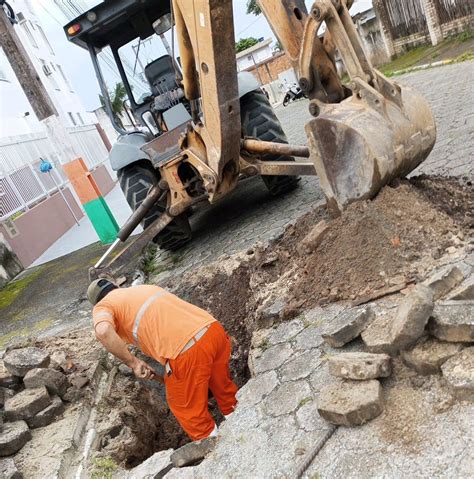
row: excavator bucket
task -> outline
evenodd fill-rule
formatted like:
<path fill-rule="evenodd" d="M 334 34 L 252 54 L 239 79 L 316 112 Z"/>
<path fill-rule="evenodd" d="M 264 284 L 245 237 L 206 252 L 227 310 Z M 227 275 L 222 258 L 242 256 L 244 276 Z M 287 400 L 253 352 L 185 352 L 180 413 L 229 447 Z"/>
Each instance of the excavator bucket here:
<path fill-rule="evenodd" d="M 395 178 L 407 175 L 427 158 L 434 145 L 436 137 L 436 127 L 430 107 L 424 97 L 412 88 L 399 85 L 384 76 L 371 65 L 360 43 L 360 39 L 347 9 L 346 0 L 318 0 L 310 10 L 315 32 L 324 21 L 341 56 L 350 78 L 348 97 L 337 103 L 324 103 L 317 99 L 311 100 L 310 111 L 315 118 L 309 121 L 305 127 L 309 142 L 310 154 L 331 212 L 338 215 L 350 202 L 373 197 L 385 185 Z"/>
<path fill-rule="evenodd" d="M 318 117 L 309 121 L 305 128 L 309 139 L 310 157 L 313 161 L 331 213 L 337 214 L 353 201 L 370 198 L 376 195 L 381 188 L 395 178 L 405 176 L 417 167 L 428 156 L 435 142 L 436 130 L 434 119 L 426 100 L 416 91 L 408 87 L 400 87 L 401 106 L 381 97 L 378 104 L 369 105 L 364 99 L 353 96 L 337 104 L 328 105 Z"/>

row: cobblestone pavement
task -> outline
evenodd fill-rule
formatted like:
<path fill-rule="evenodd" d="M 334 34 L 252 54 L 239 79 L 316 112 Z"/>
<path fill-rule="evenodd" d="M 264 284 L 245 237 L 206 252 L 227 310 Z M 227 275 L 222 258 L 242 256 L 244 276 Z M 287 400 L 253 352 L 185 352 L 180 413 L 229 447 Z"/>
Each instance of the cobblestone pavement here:
<path fill-rule="evenodd" d="M 469 402 L 458 402 L 453 400 L 440 374 L 421 376 L 403 364 L 399 357 L 393 358 L 393 372 L 390 378 L 380 379 L 384 400 L 384 409 L 381 415 L 361 427 L 338 427 L 324 444 L 324 437 L 332 427 L 319 416 L 317 405 L 322 387 L 338 381 L 328 373 L 327 358 L 341 353 L 341 348 L 335 349 L 327 345 L 322 337 L 327 325 L 349 307 L 340 303 L 312 309 L 293 320 L 269 329 L 255 331 L 248 360 L 252 378 L 238 392 L 239 404 L 235 411 L 220 427 L 219 439 L 215 450 L 197 467 L 172 470 L 166 477 L 170 479 L 231 478 L 294 478 L 298 468 L 316 445 L 322 442 L 322 448 L 303 475 L 305 479 L 323 478 L 340 479 L 414 478 L 418 479 L 439 478 L 447 475 L 461 479 L 471 477 L 474 466 L 472 425 L 474 420 L 474 409 Z M 386 298 L 370 305 L 376 316 L 394 313 L 400 299 L 399 295 Z M 467 278 L 474 269 L 474 254 L 466 251 L 450 264 L 464 270 Z M 343 351 L 368 351 L 359 337 L 344 346 Z"/>
<path fill-rule="evenodd" d="M 317 205 L 323 203 L 323 196 L 316 177 L 303 177 L 297 190 L 279 198 L 271 198 L 259 178 L 250 179 L 240 185 L 232 194 L 216 205 L 197 212 L 192 218 L 194 237 L 192 243 L 178 253 L 179 265 L 174 271 L 178 273 L 202 264 L 225 253 L 229 254 L 246 249 L 257 241 L 267 241 L 281 233 L 286 226 Z M 413 174 L 423 173 L 474 177 L 474 108 L 474 91 L 470 79 L 474 78 L 474 61 L 431 69 L 398 77 L 397 81 L 417 88 L 427 97 L 435 113 L 438 129 L 437 143 L 429 157 Z M 306 142 L 304 125 L 310 117 L 307 111 L 307 101 L 292 103 L 287 108 L 279 107 L 276 111 L 290 142 L 302 144 Z M 158 260 L 165 260 L 170 255 L 160 252 Z"/>

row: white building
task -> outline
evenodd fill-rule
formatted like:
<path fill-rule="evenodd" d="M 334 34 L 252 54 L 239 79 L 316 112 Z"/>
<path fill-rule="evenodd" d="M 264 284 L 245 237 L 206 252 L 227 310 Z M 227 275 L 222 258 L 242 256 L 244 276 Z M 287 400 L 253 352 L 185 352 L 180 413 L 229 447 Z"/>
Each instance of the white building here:
<path fill-rule="evenodd" d="M 237 64 L 237 70 L 242 71 L 269 58 L 271 58 L 273 54 L 272 48 L 270 46 L 273 40 L 272 39 L 268 39 L 259 42 L 251 47 L 244 50 L 236 54 Z"/>
<path fill-rule="evenodd" d="M 34 2 L 30 0 L 8 0 L 17 15 L 18 23 L 14 27 L 53 103 L 63 124 L 72 127 L 96 123 L 97 120 L 93 114 L 87 112 L 83 106 L 79 97 L 75 92 L 73 84 L 66 75 L 59 59 L 56 55 L 53 46 L 48 39 L 33 6 Z M 21 135 L 40 131 L 44 129 L 32 109 L 13 71 L 3 50 L 0 47 L 0 137 Z"/>

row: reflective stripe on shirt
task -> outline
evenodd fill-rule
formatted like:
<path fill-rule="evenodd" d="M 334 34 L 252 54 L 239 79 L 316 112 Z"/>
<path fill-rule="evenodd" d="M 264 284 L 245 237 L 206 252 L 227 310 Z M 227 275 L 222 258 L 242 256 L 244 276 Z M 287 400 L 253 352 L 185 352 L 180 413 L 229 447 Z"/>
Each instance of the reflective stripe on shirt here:
<path fill-rule="evenodd" d="M 138 331 L 140 323 L 146 311 L 151 304 L 158 298 L 166 294 L 166 291 L 160 291 L 155 294 L 147 299 L 140 308 L 135 318 L 132 334 L 135 341 L 138 346 Z"/>
<path fill-rule="evenodd" d="M 96 314 L 95 317 L 96 320 L 100 318 L 109 318 L 113 320 L 114 318 L 112 314 L 108 312 L 104 311 Z"/>

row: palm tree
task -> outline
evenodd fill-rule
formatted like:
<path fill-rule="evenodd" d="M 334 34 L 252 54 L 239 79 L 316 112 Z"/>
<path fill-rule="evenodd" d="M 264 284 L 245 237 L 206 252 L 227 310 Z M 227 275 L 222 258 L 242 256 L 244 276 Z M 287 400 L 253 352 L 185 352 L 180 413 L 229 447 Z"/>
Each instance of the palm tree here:
<path fill-rule="evenodd" d="M 124 101 L 127 97 L 127 93 L 123 83 L 121 82 L 117 82 L 114 89 L 111 92 L 109 89 L 109 96 L 111 104 L 112 111 L 114 118 L 115 122 L 122 128 L 124 128 L 122 121 L 121 116 L 125 108 L 124 105 Z M 99 94 L 99 98 L 102 106 L 105 107 L 105 100 L 103 96 Z"/>

